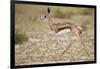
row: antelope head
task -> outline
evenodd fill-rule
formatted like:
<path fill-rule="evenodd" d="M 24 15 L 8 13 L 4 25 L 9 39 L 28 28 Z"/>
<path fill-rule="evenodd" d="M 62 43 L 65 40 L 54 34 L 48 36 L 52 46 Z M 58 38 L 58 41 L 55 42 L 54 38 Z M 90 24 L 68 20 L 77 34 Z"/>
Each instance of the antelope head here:
<path fill-rule="evenodd" d="M 44 19 L 48 17 L 50 13 L 50 8 L 48 6 L 47 10 L 47 14 L 41 19 Z"/>

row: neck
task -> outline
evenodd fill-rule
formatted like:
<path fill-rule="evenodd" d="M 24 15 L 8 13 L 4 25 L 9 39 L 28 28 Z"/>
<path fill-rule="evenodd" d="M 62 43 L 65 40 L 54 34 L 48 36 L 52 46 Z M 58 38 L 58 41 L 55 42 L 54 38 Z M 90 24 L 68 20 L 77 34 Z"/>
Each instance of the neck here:
<path fill-rule="evenodd" d="M 48 14 L 48 22 L 51 30 L 54 30 L 53 23 L 51 16 Z"/>

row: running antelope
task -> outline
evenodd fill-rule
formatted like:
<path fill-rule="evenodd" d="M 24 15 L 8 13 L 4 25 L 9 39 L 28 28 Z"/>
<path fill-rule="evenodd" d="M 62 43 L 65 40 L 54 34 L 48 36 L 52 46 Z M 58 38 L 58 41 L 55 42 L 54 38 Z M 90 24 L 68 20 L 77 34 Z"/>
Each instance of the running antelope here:
<path fill-rule="evenodd" d="M 50 8 L 48 8 L 47 11 L 48 11 L 46 15 L 47 16 L 43 16 L 45 17 L 42 19 L 47 18 L 47 20 L 51 30 L 55 32 L 57 34 L 59 34 L 66 31 L 67 32 L 72 32 L 75 37 L 75 39 L 79 39 L 80 38 L 81 28 L 82 27 L 77 26 L 69 21 L 67 21 L 63 19 L 55 18 L 55 22 L 53 19 L 50 15 Z M 57 23 L 57 21 L 58 21 L 58 22 Z"/>

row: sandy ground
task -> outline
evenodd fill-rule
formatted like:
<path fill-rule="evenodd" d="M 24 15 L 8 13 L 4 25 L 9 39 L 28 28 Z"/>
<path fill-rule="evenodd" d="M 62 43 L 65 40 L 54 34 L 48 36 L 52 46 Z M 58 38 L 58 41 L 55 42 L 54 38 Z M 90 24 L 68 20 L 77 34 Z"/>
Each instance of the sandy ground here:
<path fill-rule="evenodd" d="M 81 39 L 79 41 L 71 40 L 72 39 L 72 35 L 68 33 L 69 34 L 65 34 L 67 35 L 62 37 L 59 36 L 55 36 L 55 34 L 32 34 L 34 35 L 28 38 L 30 39 L 22 44 L 18 45 L 19 44 L 15 45 L 15 52 L 16 50 L 15 57 L 16 57 L 15 60 L 16 65 L 23 65 L 38 64 L 56 63 L 69 62 L 76 62 L 89 61 L 93 61 L 94 59 L 94 45 L 93 41 L 94 41 L 93 35 L 89 34 L 87 34 L 87 32 L 89 33 L 89 31 L 85 32 L 83 32 L 81 36 Z M 67 38 L 66 40 L 64 39 Z M 64 50 L 65 48 L 65 52 Z"/>

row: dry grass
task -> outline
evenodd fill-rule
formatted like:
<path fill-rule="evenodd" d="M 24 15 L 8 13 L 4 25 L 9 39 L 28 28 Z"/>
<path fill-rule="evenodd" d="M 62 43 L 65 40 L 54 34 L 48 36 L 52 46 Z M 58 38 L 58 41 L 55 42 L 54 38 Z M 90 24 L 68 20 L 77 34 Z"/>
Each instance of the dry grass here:
<path fill-rule="evenodd" d="M 41 14 L 47 13 L 46 12 L 47 5 L 46 7 L 30 5 L 25 5 L 25 4 L 23 5 L 16 5 L 16 9 L 15 26 L 15 31 L 19 30 L 18 33 L 22 34 L 24 33 L 27 37 L 28 40 L 22 41 L 22 43 L 18 44 L 20 43 L 16 43 L 15 48 L 15 64 L 18 65 L 22 65 L 39 64 L 55 63 L 68 62 L 74 62 L 89 61 L 93 61 L 94 59 L 94 29 L 93 31 L 94 27 L 93 9 L 92 8 L 92 12 L 86 10 L 90 10 L 90 9 L 70 7 L 64 7 L 57 8 L 59 7 L 48 6 L 52 8 L 52 16 L 57 17 L 57 16 L 57 12 L 55 15 L 56 10 L 60 9 L 61 10 L 60 13 L 65 15 L 66 14 L 65 18 L 64 16 L 63 18 L 71 20 L 77 25 L 78 25 L 82 26 L 83 30 L 83 31 L 80 37 L 81 37 L 80 41 L 77 41 L 71 40 L 73 34 L 69 33 L 65 35 L 67 36 L 59 37 L 60 36 L 55 37 L 55 34 L 53 34 L 49 27 L 47 23 L 43 22 L 43 21 L 41 22 L 40 18 Z M 62 38 L 67 39 L 66 41 L 60 40 L 61 39 L 59 38 L 64 39 Z M 63 50 L 62 45 L 66 50 L 66 51 Z M 68 19 L 67 14 L 70 14 Z M 59 18 L 61 15 L 58 16 Z M 18 37 L 17 41 L 19 39 Z M 70 11 L 71 13 L 68 12 Z M 20 40 L 18 41 L 20 42 Z"/>

